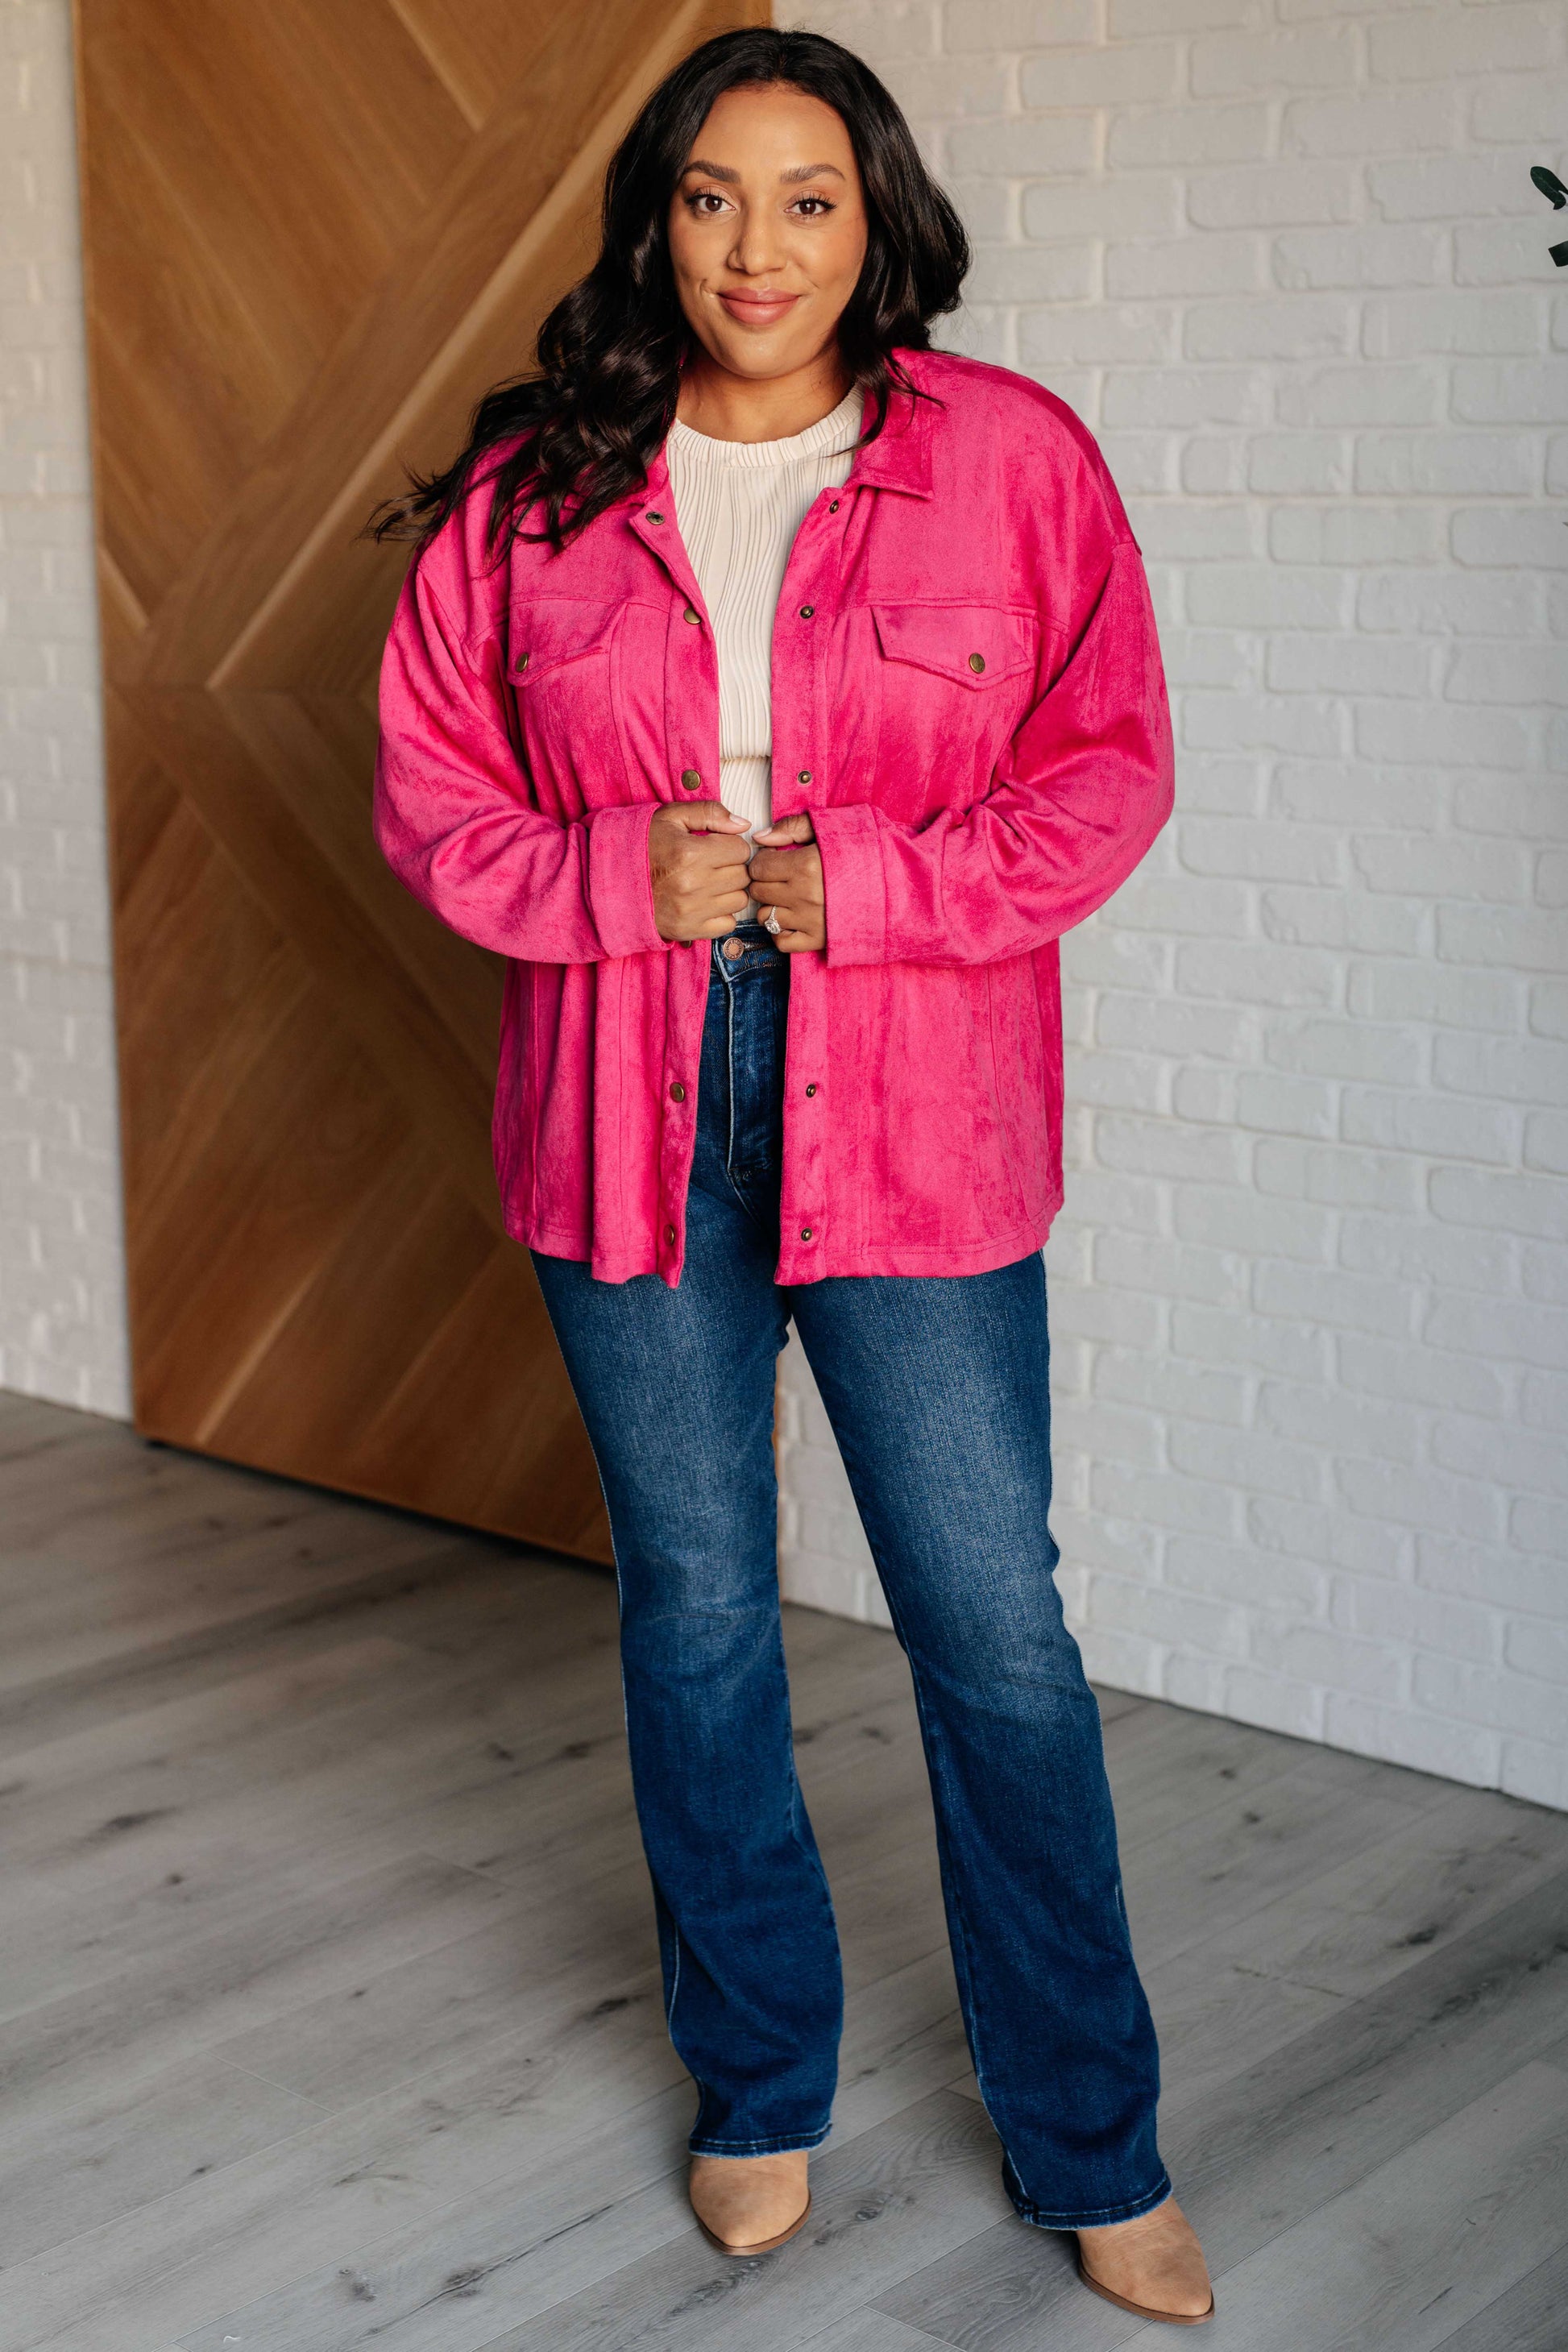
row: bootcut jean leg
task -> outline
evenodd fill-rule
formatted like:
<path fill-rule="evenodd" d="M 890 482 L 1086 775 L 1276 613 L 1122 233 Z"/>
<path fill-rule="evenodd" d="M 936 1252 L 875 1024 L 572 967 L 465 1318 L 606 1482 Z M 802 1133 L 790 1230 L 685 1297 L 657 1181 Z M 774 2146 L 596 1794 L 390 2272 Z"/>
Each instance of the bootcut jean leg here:
<path fill-rule="evenodd" d="M 773 1436 L 776 1360 L 787 1332 L 785 1299 L 774 1284 L 787 962 L 756 925 L 745 927 L 740 958 L 713 957 L 698 1087 L 698 1138 L 682 1280 L 674 1291 L 653 1275 L 616 1285 L 593 1281 L 586 1265 L 534 1253 L 534 1265 L 596 1457 L 611 1523 L 620 1599 L 623 1682 L 636 1803 L 654 1889 L 669 2033 L 700 2091 L 691 2150 L 731 2157 L 815 2147 L 828 2130 L 843 2009 L 839 1956 L 828 1890 L 795 1774 L 777 1589 L 777 1503 Z"/>
<path fill-rule="evenodd" d="M 771 1423 L 774 1362 L 792 1311 L 834 1424 L 915 1685 L 931 1776 L 956 1975 L 978 2080 L 1006 2152 L 1006 2186 L 1025 2220 L 1062 2230 L 1132 2219 L 1170 2194 L 1155 2141 L 1158 2050 L 1131 1950 L 1098 1714 L 1053 1581 L 1046 1293 L 1038 1255 L 978 1277 L 830 1279 L 782 1293 L 774 1286 L 787 964 L 754 928 L 733 960 L 712 954 L 683 1281 L 598 1285 L 574 1263 L 535 1259 L 606 1486 L 621 1583 L 626 1706 L 638 1808 L 656 1890 L 671 2032 L 701 2092 L 693 2148 L 721 2154 L 811 2146 L 826 2132 L 842 2001 L 831 1909 L 794 1769 L 777 1608 Z"/>
<path fill-rule="evenodd" d="M 1037 1254 L 993 1273 L 956 1278 L 834 1277 L 790 1293 L 795 1323 L 830 1416 L 913 1680 L 931 1779 L 955 1971 L 979 2087 L 1006 2153 L 1005 2184 L 1025 2220 L 1059 2230 L 1131 2220 L 1164 2200 L 1172 2188 L 1155 2144 L 1158 2045 L 1131 1948 L 1098 1710 L 1053 1580 L 1058 1554 L 1047 1525 L 1051 1489 L 1047 1305 L 1043 1263 Z"/>

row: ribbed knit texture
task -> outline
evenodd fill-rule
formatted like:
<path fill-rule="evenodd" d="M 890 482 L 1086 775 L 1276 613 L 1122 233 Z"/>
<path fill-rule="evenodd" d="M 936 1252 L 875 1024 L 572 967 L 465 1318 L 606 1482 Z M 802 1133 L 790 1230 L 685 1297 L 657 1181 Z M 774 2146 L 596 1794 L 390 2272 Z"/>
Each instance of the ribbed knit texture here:
<path fill-rule="evenodd" d="M 697 577 L 714 632 L 720 686 L 721 799 L 753 832 L 771 819 L 771 647 L 774 618 L 790 551 L 805 515 L 821 492 L 847 479 L 861 424 L 863 394 L 855 387 L 831 414 L 796 436 L 752 443 L 714 439 L 677 422 L 668 435 L 665 451 L 677 523 Z"/>

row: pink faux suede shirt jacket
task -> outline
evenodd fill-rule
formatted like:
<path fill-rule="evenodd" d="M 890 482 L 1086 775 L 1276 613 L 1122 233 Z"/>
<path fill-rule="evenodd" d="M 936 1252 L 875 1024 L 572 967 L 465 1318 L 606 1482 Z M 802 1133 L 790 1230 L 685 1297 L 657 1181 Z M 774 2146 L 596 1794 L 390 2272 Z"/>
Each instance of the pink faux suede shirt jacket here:
<path fill-rule="evenodd" d="M 1172 752 L 1162 668 L 1141 555 L 1093 438 L 1058 399 L 1009 372 L 946 354 L 902 353 L 922 400 L 896 395 L 885 430 L 809 511 L 791 554 L 772 642 L 773 815 L 810 812 L 826 877 L 826 949 L 790 959 L 779 1283 L 842 1276 L 974 1274 L 1014 1262 L 1042 1244 L 1061 1198 L 1062 1062 L 1058 939 L 1113 893 L 1147 850 L 1172 806 Z M 658 804 L 716 792 L 720 748 L 715 648 L 658 457 L 641 493 L 617 502 L 560 554 L 521 541 L 498 564 L 485 555 L 486 488 L 472 495 L 412 567 L 385 649 L 374 828 L 391 867 L 445 924 L 508 959 L 494 1123 L 495 1156 L 508 1232 L 542 1253 L 588 1261 L 599 1279 L 679 1278 L 710 949 L 661 940 L 655 924 L 647 834 Z"/>

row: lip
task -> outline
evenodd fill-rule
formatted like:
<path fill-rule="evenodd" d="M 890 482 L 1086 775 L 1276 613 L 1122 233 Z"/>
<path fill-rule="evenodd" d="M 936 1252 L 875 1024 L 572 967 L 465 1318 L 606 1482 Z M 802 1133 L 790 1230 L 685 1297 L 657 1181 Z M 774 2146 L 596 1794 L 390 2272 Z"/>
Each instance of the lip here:
<path fill-rule="evenodd" d="M 718 298 L 730 315 L 740 323 L 757 326 L 770 325 L 780 320 L 800 298 L 794 293 L 778 293 L 763 296 L 721 292 Z"/>

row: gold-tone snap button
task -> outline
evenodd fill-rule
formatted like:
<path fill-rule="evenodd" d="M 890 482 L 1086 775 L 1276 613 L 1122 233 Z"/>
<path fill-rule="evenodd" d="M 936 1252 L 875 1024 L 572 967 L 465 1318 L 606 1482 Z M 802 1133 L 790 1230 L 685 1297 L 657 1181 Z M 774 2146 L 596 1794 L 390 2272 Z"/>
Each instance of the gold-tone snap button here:
<path fill-rule="evenodd" d="M 681 772 L 680 783 L 689 792 L 695 792 L 700 790 L 702 782 L 701 773 L 694 769 L 688 769 Z"/>
<path fill-rule="evenodd" d="M 525 651 L 519 658 L 516 664 L 516 671 L 520 675 L 527 670 L 531 656 Z"/>
<path fill-rule="evenodd" d="M 797 782 L 804 785 L 809 785 L 813 780 L 813 772 L 804 768 L 797 772 Z"/>
<path fill-rule="evenodd" d="M 687 1089 L 679 1080 L 670 1083 L 668 1089 L 669 1097 L 678 1103 L 686 1100 Z"/>
<path fill-rule="evenodd" d="M 677 1239 L 677 1228 L 672 1224 L 667 1224 L 664 1230 L 664 1237 L 667 1244 L 673 1245 Z"/>
<path fill-rule="evenodd" d="M 683 612 L 683 619 L 688 625 L 700 625 L 700 616 L 693 607 L 688 605 Z"/>
<path fill-rule="evenodd" d="M 800 617 L 808 620 L 814 616 L 816 608 L 813 604 L 806 604 L 802 605 L 799 609 Z"/>
<path fill-rule="evenodd" d="M 801 1229 L 800 1238 L 805 1242 L 809 1243 L 814 1237 L 814 1229 L 810 1226 L 805 1226 Z"/>
<path fill-rule="evenodd" d="M 655 510 L 646 510 L 646 520 L 651 524 L 662 524 L 665 519 L 662 512 Z"/>
<path fill-rule="evenodd" d="M 986 666 L 984 656 L 976 651 L 968 656 L 968 666 L 974 674 L 984 673 Z"/>

